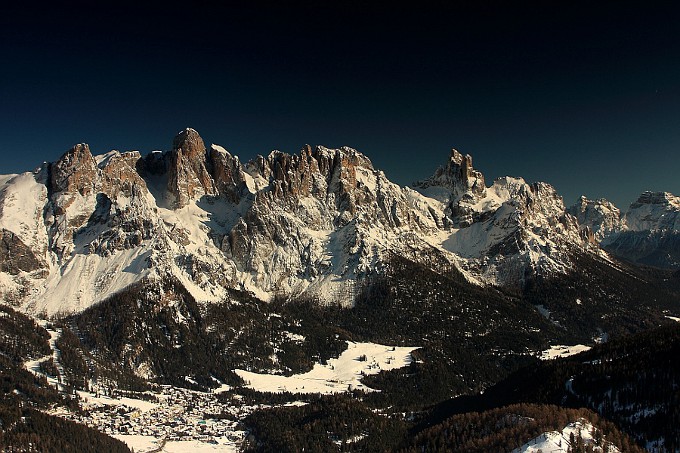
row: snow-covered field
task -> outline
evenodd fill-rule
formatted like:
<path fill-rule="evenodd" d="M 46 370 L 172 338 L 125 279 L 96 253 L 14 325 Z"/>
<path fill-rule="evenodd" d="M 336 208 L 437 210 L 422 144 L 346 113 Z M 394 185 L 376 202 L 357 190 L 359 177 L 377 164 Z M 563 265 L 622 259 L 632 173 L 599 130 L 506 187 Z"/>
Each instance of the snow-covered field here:
<path fill-rule="evenodd" d="M 114 435 L 113 437 L 126 443 L 136 453 L 149 453 L 153 452 L 164 453 L 193 453 L 216 452 L 236 452 L 241 451 L 239 447 L 235 445 L 227 443 L 223 443 L 216 439 L 216 443 L 211 443 L 192 440 L 193 441 L 169 441 L 165 442 L 152 436 L 134 435 Z"/>
<path fill-rule="evenodd" d="M 539 356 L 540 360 L 550 360 L 558 358 L 566 357 L 574 355 L 591 349 L 591 347 L 589 346 L 579 344 L 571 346 L 559 345 L 555 345 L 546 350 L 541 352 Z"/>
<path fill-rule="evenodd" d="M 578 436 L 579 432 L 583 441 L 586 446 L 593 445 L 593 452 L 603 452 L 602 448 L 594 445 L 594 440 L 592 435 L 593 427 L 592 425 L 582 420 L 568 424 L 561 432 L 555 431 L 544 433 L 515 450 L 511 453 L 535 453 L 539 452 L 546 453 L 567 453 L 570 446 L 570 435 Z M 609 445 L 608 453 L 618 453 L 619 449 L 613 446 Z"/>
<path fill-rule="evenodd" d="M 158 408 L 158 404 L 143 400 L 124 397 L 120 398 L 113 398 L 106 396 L 101 396 L 99 397 L 91 393 L 82 391 L 77 391 L 78 394 L 82 401 L 81 402 L 82 407 L 86 409 L 91 406 L 115 406 L 122 405 L 137 409 L 142 412 L 146 412 Z"/>
<path fill-rule="evenodd" d="M 376 374 L 382 371 L 396 369 L 409 365 L 412 360 L 411 353 L 418 347 L 394 347 L 371 343 L 360 343 L 348 342 L 348 349 L 341 354 L 339 358 L 328 360 L 326 365 L 316 364 L 311 371 L 303 374 L 288 376 L 261 374 L 240 370 L 234 370 L 246 383 L 247 387 L 262 392 L 320 393 L 324 394 L 339 393 L 353 390 L 374 391 L 359 381 L 365 375 Z"/>

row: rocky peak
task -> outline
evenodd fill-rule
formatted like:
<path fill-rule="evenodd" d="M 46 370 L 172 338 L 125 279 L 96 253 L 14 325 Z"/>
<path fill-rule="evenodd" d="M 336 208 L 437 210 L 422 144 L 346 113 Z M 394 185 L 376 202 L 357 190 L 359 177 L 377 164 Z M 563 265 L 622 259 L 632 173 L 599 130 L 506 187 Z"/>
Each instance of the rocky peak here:
<path fill-rule="evenodd" d="M 87 195 L 95 190 L 95 186 L 97 170 L 97 164 L 91 153 L 88 145 L 84 143 L 76 145 L 68 151 L 55 163 L 50 166 L 50 191 L 54 193 L 59 192 L 78 192 L 82 195 Z"/>
<path fill-rule="evenodd" d="M 474 168 L 472 162 L 472 156 L 461 154 L 457 149 L 452 149 L 446 164 L 438 168 L 433 176 L 423 181 L 416 182 L 412 185 L 424 194 L 435 198 L 447 204 L 446 212 L 450 217 L 455 226 L 464 227 L 478 220 L 480 212 L 474 207 L 480 199 L 486 196 L 486 188 L 483 174 Z"/>
<path fill-rule="evenodd" d="M 190 200 L 195 199 L 203 195 L 217 195 L 217 191 L 212 177 L 206 166 L 207 152 L 203 141 L 199 134 L 194 129 L 188 128 L 176 135 L 173 141 L 173 149 L 170 155 L 170 159 L 167 190 L 174 196 L 176 207 L 180 208 L 186 205 Z"/>
<path fill-rule="evenodd" d="M 455 149 L 452 149 L 448 165 L 449 174 L 456 175 L 456 172 L 460 180 L 464 183 L 464 187 L 472 187 L 477 181 L 477 179 L 481 179 L 481 188 L 483 191 L 484 183 L 483 175 L 473 169 L 472 160 L 472 156 L 468 154 L 463 155 Z M 479 185 L 475 186 L 480 189 Z"/>
<path fill-rule="evenodd" d="M 201 300 L 221 300 L 227 288 L 246 288 L 265 298 L 272 294 L 308 292 L 322 296 L 325 302 L 344 297 L 356 278 L 381 270 L 389 253 L 401 253 L 427 264 L 434 252 L 462 268 L 475 280 L 514 285 L 540 266 L 550 270 L 567 269 L 569 251 L 584 244 L 575 217 L 566 214 L 562 200 L 550 185 L 539 183 L 531 185 L 519 178 L 502 177 L 486 188 L 483 175 L 473 167 L 472 157 L 452 149 L 443 166 L 430 178 L 420 184 L 419 192 L 391 183 L 362 153 L 347 147 L 336 149 L 306 145 L 297 155 L 274 151 L 242 165 L 238 158 L 216 144 L 208 148 L 196 130 L 186 129 L 174 137 L 172 151 L 152 153 L 144 158 L 137 152 L 113 152 L 93 157 L 87 145 L 77 145 L 43 173 L 50 176 L 17 178 L 0 198 L 0 227 L 17 236 L 2 232 L 0 256 L 26 255 L 24 245 L 38 251 L 35 258 L 50 264 L 48 280 L 35 280 L 36 296 L 30 300 L 38 304 L 49 289 L 55 312 L 64 299 L 73 307 L 84 307 L 145 275 L 176 275 L 189 283 Z M 38 275 L 43 270 L 30 257 L 0 270 L 16 281 L 27 272 Z M 26 197 L 12 205 L 13 194 L 26 193 L 29 182 L 37 194 L 35 207 L 22 212 Z M 73 282 L 92 291 L 79 295 Z M 25 228 L 11 219 L 28 219 Z M 25 231 L 43 231 L 33 238 Z M 207 195 L 207 203 L 192 204 Z"/>
<path fill-rule="evenodd" d="M 642 205 L 657 205 L 664 206 L 671 210 L 680 208 L 680 197 L 677 197 L 668 192 L 659 192 L 645 191 L 638 197 L 637 201 L 631 204 L 631 208 L 636 208 Z"/>
<path fill-rule="evenodd" d="M 318 161 L 318 166 L 322 174 L 326 179 L 328 186 L 328 191 L 336 194 L 341 208 L 347 210 L 353 214 L 356 210 L 356 202 L 361 203 L 361 196 L 357 200 L 355 190 L 358 186 L 358 181 L 361 177 L 358 172 L 373 174 L 375 171 L 371 162 L 366 156 L 352 148 L 345 147 L 335 150 L 330 150 L 324 147 L 320 146 L 311 154 Z"/>
<path fill-rule="evenodd" d="M 137 151 L 122 152 L 113 151 L 100 160 L 99 165 L 102 175 L 102 190 L 109 198 L 116 198 L 120 192 L 129 198 L 132 194 L 135 186 L 140 186 L 146 188 L 146 184 L 139 174 L 138 167 L 142 161 L 141 154 Z"/>
<path fill-rule="evenodd" d="M 246 165 L 250 174 L 266 181 L 270 189 L 271 196 L 280 199 L 288 199 L 295 200 L 301 197 L 311 196 L 324 197 L 331 193 L 335 194 L 337 200 L 344 200 L 357 186 L 357 169 L 373 173 L 375 172 L 370 160 L 360 152 L 348 147 L 343 147 L 339 149 L 331 149 L 321 146 L 313 147 L 309 145 L 305 145 L 299 154 L 289 154 L 276 150 L 266 156 L 258 156 Z"/>
<path fill-rule="evenodd" d="M 606 199 L 590 200 L 583 196 L 581 196 L 574 205 L 568 208 L 568 212 L 577 219 L 582 230 L 584 230 L 584 235 L 590 234 L 595 242 L 600 243 L 614 233 L 621 231 L 624 227 L 624 223 L 622 219 L 620 210 L 613 204 Z"/>
<path fill-rule="evenodd" d="M 629 209 L 625 216 L 626 223 L 629 229 L 633 231 L 656 230 L 680 230 L 680 198 L 668 192 L 654 192 L 648 191 L 641 194 L 637 201 L 631 204 Z"/>
<path fill-rule="evenodd" d="M 184 156 L 193 161 L 203 159 L 205 158 L 206 148 L 203 140 L 197 131 L 191 128 L 187 128 L 184 130 L 179 132 L 173 139 L 173 151 L 182 150 Z"/>
<path fill-rule="evenodd" d="M 242 194 L 246 187 L 246 180 L 244 172 L 240 162 L 237 156 L 232 156 L 227 150 L 220 146 L 213 144 L 210 149 L 208 157 L 216 189 L 218 193 L 233 203 L 238 203 Z"/>
<path fill-rule="evenodd" d="M 453 200 L 467 193 L 476 196 L 482 195 L 486 188 L 483 174 L 474 169 L 472 162 L 472 156 L 468 154 L 464 155 L 452 148 L 448 161 L 445 165 L 438 168 L 433 176 L 426 180 L 415 183 L 416 187 L 424 188 L 437 186 L 451 189 L 451 199 Z"/>

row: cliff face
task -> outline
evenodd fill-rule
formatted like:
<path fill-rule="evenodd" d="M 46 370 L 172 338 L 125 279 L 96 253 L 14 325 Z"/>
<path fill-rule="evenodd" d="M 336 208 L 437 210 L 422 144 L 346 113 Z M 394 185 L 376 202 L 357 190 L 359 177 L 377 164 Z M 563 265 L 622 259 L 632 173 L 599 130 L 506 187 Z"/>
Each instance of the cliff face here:
<path fill-rule="evenodd" d="M 221 301 L 228 288 L 246 289 L 267 300 L 271 295 L 309 293 L 327 302 L 352 303 L 355 282 L 382 270 L 389 254 L 396 253 L 433 268 L 446 264 L 458 268 L 471 282 L 521 286 L 528 276 L 538 273 L 563 272 L 570 267 L 570 254 L 576 250 L 599 253 L 581 234 L 576 218 L 566 212 L 560 196 L 546 183 L 529 184 L 518 178 L 501 178 L 486 188 L 483 175 L 472 166 L 472 157 L 452 150 L 448 160 L 430 179 L 413 185 L 416 190 L 394 184 L 361 153 L 353 149 L 306 146 L 296 155 L 274 151 L 244 164 L 219 145 L 206 146 L 197 131 L 187 128 L 174 138 L 171 151 L 152 153 L 143 157 L 136 151 L 93 156 L 86 144 L 77 145 L 56 162 L 32 173 L 5 178 L 0 189 L 0 226 L 3 230 L 2 271 L 9 276 L 0 291 L 8 298 L 30 310 L 52 313 L 78 311 L 142 278 L 173 276 L 200 300 Z M 36 195 L 28 206 L 11 202 L 22 189 Z"/>

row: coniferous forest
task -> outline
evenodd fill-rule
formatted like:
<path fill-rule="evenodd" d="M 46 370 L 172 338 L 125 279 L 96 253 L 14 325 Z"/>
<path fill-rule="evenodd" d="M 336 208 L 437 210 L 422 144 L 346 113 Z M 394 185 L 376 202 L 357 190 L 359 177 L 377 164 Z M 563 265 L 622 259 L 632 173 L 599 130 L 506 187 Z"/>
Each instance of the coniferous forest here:
<path fill-rule="evenodd" d="M 561 281 L 535 282 L 525 294 L 467 285 L 453 268 L 438 272 L 394 256 L 389 273 L 368 279 L 357 292 L 355 306 L 324 305 L 313 299 L 278 299 L 267 304 L 236 290 L 224 304 L 200 305 L 178 284 L 168 281 L 160 290 L 143 282 L 79 314 L 55 322 L 52 327 L 62 329 L 57 341 L 66 392 L 60 393 L 20 366 L 24 361 L 50 354 L 47 332 L 33 321 L 8 307 L 1 318 L 4 409 L 4 446 L 43 441 L 65 451 L 85 447 L 52 441 L 50 431 L 83 430 L 69 439 L 89 439 L 90 446 L 111 441 L 110 451 L 123 446 L 92 430 L 39 412 L 56 405 L 78 408 L 69 395 L 73 389 L 87 390 L 90 382 L 108 383 L 109 390 L 145 391 L 160 383 L 209 391 L 217 378 L 235 389 L 218 397 L 227 406 L 237 396 L 242 404 L 279 406 L 256 411 L 241 421 L 248 451 L 510 451 L 545 432 L 561 429 L 580 418 L 595 426 L 599 436 L 623 451 L 636 451 L 654 439 L 665 438 L 664 451 L 674 451 L 678 448 L 678 385 L 680 378 L 676 360 L 680 346 L 680 325 L 653 314 L 658 307 L 630 302 L 639 290 L 637 280 L 621 280 L 610 294 L 591 301 L 609 312 L 610 322 L 621 326 L 602 344 L 573 357 L 544 362 L 531 353 L 555 343 L 593 342 L 585 333 L 559 325 L 569 316 L 559 301 L 582 293 L 568 277 Z M 367 341 L 402 346 L 419 345 L 409 366 L 364 377 L 363 382 L 379 392 L 357 392 L 332 396 L 263 393 L 245 388 L 233 369 L 238 368 L 289 375 L 308 371 L 315 364 L 339 356 L 347 346 L 346 341 Z M 663 272 L 654 296 L 669 306 L 676 288 Z M 551 307 L 551 323 L 533 307 L 539 299 Z M 55 375 L 55 363 L 49 359 L 40 364 L 46 375 Z M 142 380 L 136 370 L 144 364 L 154 378 Z M 599 279 L 596 266 L 582 270 Z M 205 415 L 214 419 L 231 415 L 216 413 Z"/>

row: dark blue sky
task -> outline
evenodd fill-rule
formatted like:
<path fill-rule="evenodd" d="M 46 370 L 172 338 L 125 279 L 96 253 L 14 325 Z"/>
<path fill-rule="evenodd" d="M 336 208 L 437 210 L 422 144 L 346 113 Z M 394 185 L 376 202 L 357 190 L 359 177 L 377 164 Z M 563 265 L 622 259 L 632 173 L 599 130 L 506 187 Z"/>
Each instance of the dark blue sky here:
<path fill-rule="evenodd" d="M 295 7 L 242 2 L 253 6 L 212 5 L 208 2 L 187 2 L 182 6 L 101 7 L 100 2 L 67 3 L 33 12 L 10 6 L 0 17 L 2 62 L 0 69 L 0 174 L 30 170 L 44 160 L 53 161 L 76 142 L 88 142 L 94 151 L 169 149 L 175 132 L 188 126 L 196 128 L 207 142 L 219 143 L 245 160 L 273 149 L 296 153 L 305 143 L 355 147 L 364 153 L 395 182 L 405 184 L 428 176 L 447 159 L 451 146 L 474 156 L 474 164 L 490 180 L 507 174 L 553 183 L 569 205 L 581 194 L 608 198 L 624 209 L 642 190 L 666 190 L 680 195 L 680 19 L 677 8 L 642 2 L 633 7 L 620 2 L 547 2 L 499 7 L 479 0 L 464 6 L 432 1 L 427 7 L 366 6 L 353 1 L 330 7 Z"/>

